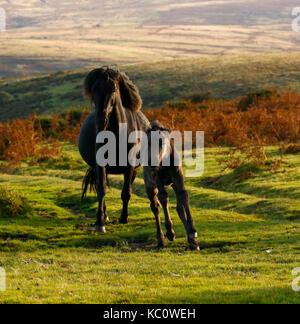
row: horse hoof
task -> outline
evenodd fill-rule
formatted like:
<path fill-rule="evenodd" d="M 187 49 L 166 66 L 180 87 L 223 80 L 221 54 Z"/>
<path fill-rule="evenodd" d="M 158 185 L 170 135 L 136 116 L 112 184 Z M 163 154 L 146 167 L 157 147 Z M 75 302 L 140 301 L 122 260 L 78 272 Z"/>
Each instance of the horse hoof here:
<path fill-rule="evenodd" d="M 190 248 L 191 251 L 200 251 L 200 247 L 197 245 L 191 245 Z"/>
<path fill-rule="evenodd" d="M 105 219 L 106 222 L 109 222 L 110 218 L 109 220 L 109 216 L 106 216 Z"/>
<path fill-rule="evenodd" d="M 124 224 L 125 225 L 129 223 L 129 219 L 128 218 L 126 219 L 120 218 L 119 221 L 120 224 Z"/>
<path fill-rule="evenodd" d="M 101 226 L 97 225 L 95 227 L 95 232 L 98 233 L 106 233 L 106 231 L 105 226 Z"/>
<path fill-rule="evenodd" d="M 197 232 L 189 234 L 189 238 L 192 239 L 198 238 L 198 233 Z"/>

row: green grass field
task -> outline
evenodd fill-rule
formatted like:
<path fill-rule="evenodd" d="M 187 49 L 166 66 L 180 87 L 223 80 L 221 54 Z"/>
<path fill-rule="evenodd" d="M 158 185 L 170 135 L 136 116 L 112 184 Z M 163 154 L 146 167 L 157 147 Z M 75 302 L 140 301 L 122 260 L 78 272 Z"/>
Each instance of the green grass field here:
<path fill-rule="evenodd" d="M 265 87 L 275 87 L 279 89 L 290 88 L 295 91 L 300 91 L 300 57 L 298 53 L 279 53 L 275 54 L 257 54 L 214 56 L 205 56 L 198 58 L 165 61 L 161 62 L 119 66 L 121 70 L 127 72 L 139 88 L 144 102 L 144 108 L 158 107 L 168 101 L 175 101 L 184 98 L 190 98 L 194 94 L 212 93 L 217 99 L 225 99 L 236 98 L 244 95 L 250 91 Z M 82 97 L 82 85 L 88 71 L 62 72 L 35 77 L 15 79 L 0 80 L 0 120 L 5 120 L 9 118 L 23 117 L 33 113 L 44 114 L 50 114 L 54 112 L 60 112 L 72 106 L 89 106 L 89 102 Z M 7 92 L 11 97 L 7 102 L 1 102 L 1 92 Z"/>
<path fill-rule="evenodd" d="M 219 153 L 217 149 L 206 149 L 206 170 L 202 179 L 187 179 L 187 186 L 191 196 L 191 207 L 199 233 L 202 252 L 185 252 L 186 240 L 184 230 L 176 213 L 174 196 L 171 194 L 171 214 L 174 221 L 177 240 L 162 251 L 156 249 L 155 222 L 145 195 L 143 182 L 140 174 L 134 186 L 134 194 L 130 205 L 131 221 L 127 226 L 117 224 L 121 207 L 121 177 L 112 177 L 107 202 L 110 219 L 107 235 L 95 234 L 92 226 L 97 205 L 95 195 L 90 195 L 85 203 L 80 207 L 81 180 L 86 168 L 73 145 L 65 144 L 63 155 L 58 159 L 49 161 L 40 166 L 25 165 L 13 173 L 0 173 L 0 185 L 8 186 L 26 196 L 33 209 L 31 216 L 16 218 L 0 218 L 0 266 L 7 271 L 7 292 L 0 292 L 0 303 L 290 303 L 299 304 L 300 294 L 292 291 L 292 270 L 300 265 L 300 222 L 300 172 L 299 155 L 287 155 L 281 169 L 274 173 L 264 170 L 251 170 L 256 174 L 253 178 L 242 181 L 240 176 L 247 168 L 227 173 L 217 181 L 221 168 L 216 161 Z M 275 148 L 269 148 L 274 155 L 278 154 Z"/>

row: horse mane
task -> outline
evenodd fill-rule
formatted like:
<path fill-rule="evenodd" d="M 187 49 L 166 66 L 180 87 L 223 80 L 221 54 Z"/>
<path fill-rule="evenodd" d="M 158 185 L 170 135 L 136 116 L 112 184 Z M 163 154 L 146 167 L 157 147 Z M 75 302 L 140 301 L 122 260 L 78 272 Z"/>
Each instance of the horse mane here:
<path fill-rule="evenodd" d="M 135 112 L 140 110 L 142 106 L 142 100 L 138 89 L 125 73 L 121 73 L 120 71 L 112 69 L 108 67 L 103 67 L 96 69 L 92 70 L 87 76 L 84 82 L 84 95 L 94 103 L 95 101 L 95 96 L 100 79 L 111 79 L 118 82 L 122 104 L 125 108 Z"/>
<path fill-rule="evenodd" d="M 139 111 L 141 108 L 143 103 L 138 89 L 125 73 L 120 73 L 120 77 L 119 82 L 121 97 L 123 106 L 133 111 Z"/>

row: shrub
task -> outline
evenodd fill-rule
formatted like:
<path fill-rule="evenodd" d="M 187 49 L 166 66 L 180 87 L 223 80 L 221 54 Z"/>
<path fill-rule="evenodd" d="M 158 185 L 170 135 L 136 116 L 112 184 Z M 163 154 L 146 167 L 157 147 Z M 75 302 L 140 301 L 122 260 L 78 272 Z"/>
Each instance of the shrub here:
<path fill-rule="evenodd" d="M 186 109 L 187 107 L 187 101 L 181 100 L 180 101 L 172 102 L 166 102 L 165 107 L 167 108 L 174 109 L 172 108 L 181 109 Z"/>
<path fill-rule="evenodd" d="M 8 189 L 3 186 L 0 186 L 0 217 L 3 218 L 11 218 L 24 217 L 28 216 L 31 212 L 31 208 L 26 198 L 22 196 L 17 192 L 11 189 Z"/>
<path fill-rule="evenodd" d="M 191 93 L 186 96 L 185 97 L 186 100 L 191 100 L 192 103 L 201 103 L 205 101 L 210 101 L 214 100 L 214 95 L 210 92 L 198 93 L 200 92 L 193 92 L 195 93 Z"/>
<path fill-rule="evenodd" d="M 246 110 L 255 103 L 262 99 L 269 99 L 273 96 L 279 95 L 276 89 L 260 89 L 249 93 L 244 97 L 240 100 L 238 107 L 240 110 L 244 111 Z"/>
<path fill-rule="evenodd" d="M 11 102 L 12 100 L 13 102 L 13 96 L 9 93 L 5 91 L 0 91 L 0 105 L 5 105 Z"/>

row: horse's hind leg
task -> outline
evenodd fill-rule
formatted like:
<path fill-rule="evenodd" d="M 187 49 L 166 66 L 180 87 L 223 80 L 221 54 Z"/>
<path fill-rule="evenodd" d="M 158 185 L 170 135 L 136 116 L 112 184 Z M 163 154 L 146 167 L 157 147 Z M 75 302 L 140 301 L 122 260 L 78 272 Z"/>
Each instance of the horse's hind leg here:
<path fill-rule="evenodd" d="M 159 187 L 159 189 L 158 198 L 163 208 L 165 216 L 165 224 L 167 231 L 166 235 L 167 237 L 170 241 L 174 241 L 175 239 L 175 233 L 173 228 L 173 224 L 170 215 L 168 205 L 169 201 L 168 194 L 164 187 Z"/>
<path fill-rule="evenodd" d="M 99 184 L 97 188 L 98 202 L 97 220 L 95 226 L 95 231 L 97 232 L 106 233 L 105 224 L 105 214 L 104 209 L 105 203 L 104 199 L 106 194 L 106 176 L 105 172 L 106 172 L 104 168 L 97 167 L 97 175 L 99 179 Z"/>
<path fill-rule="evenodd" d="M 109 221 L 109 217 L 107 211 L 106 203 L 104 200 L 104 219 L 107 223 Z"/>
<path fill-rule="evenodd" d="M 147 188 L 147 194 L 151 203 L 151 209 L 153 213 L 155 216 L 157 229 L 157 233 L 158 247 L 161 248 L 165 247 L 165 242 L 164 235 L 162 231 L 160 219 L 160 207 L 159 203 L 157 199 L 157 189 L 153 188 Z"/>
<path fill-rule="evenodd" d="M 122 192 L 122 196 L 121 196 L 123 203 L 123 207 L 121 216 L 119 220 L 120 224 L 128 224 L 129 220 L 128 206 L 131 198 L 132 190 L 132 186 L 137 174 L 137 170 L 133 168 L 132 168 L 127 172 L 125 173 L 124 178 L 124 186 Z"/>

